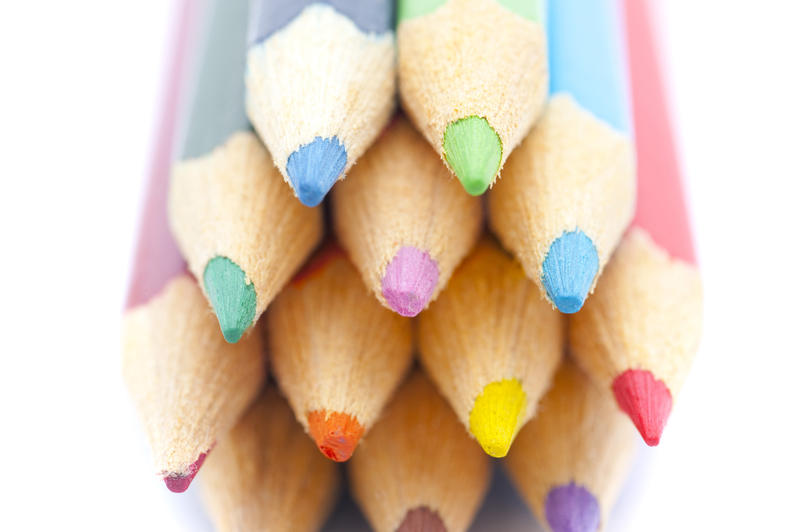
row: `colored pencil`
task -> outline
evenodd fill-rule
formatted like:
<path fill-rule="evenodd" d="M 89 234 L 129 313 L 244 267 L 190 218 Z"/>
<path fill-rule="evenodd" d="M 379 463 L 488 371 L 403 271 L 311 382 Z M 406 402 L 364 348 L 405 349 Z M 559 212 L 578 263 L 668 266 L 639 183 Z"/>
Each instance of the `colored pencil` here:
<path fill-rule="evenodd" d="M 349 465 L 349 478 L 353 495 L 374 529 L 379 532 L 447 531 L 454 532 L 467 530 L 487 490 L 490 478 L 489 459 L 468 436 L 450 408 L 421 371 L 416 371 L 400 388 L 386 409 L 385 413 L 366 438 Z"/>
<path fill-rule="evenodd" d="M 321 456 L 296 422 L 287 402 L 270 386 L 242 419 L 219 444 L 207 461 L 202 477 L 203 498 L 218 531 L 248 531 L 267 530 L 275 532 L 314 531 L 319 530 L 338 497 L 340 478 L 336 465 Z"/>
<path fill-rule="evenodd" d="M 401 100 L 409 116 L 461 182 L 468 194 L 480 195 L 494 182 L 508 156 L 530 130 L 544 107 L 547 88 L 547 72 L 544 22 L 545 0 L 398 0 L 398 75 Z"/>
<path fill-rule="evenodd" d="M 612 390 L 621 409 L 628 414 L 648 445 L 658 445 L 675 398 L 689 370 L 701 336 L 702 308 L 702 285 L 695 259 L 681 185 L 681 177 L 669 120 L 663 78 L 659 67 L 646 3 L 631 0 L 626 5 L 637 150 L 639 154 L 638 183 L 639 197 L 632 229 L 626 236 L 607 267 L 595 293 L 582 312 L 574 316 L 569 330 L 575 358 L 602 387 Z"/>
<path fill-rule="evenodd" d="M 620 16 L 616 0 L 559 0 L 550 4 L 548 12 L 548 44 L 550 56 L 550 100 L 541 119 L 531 133 L 509 159 L 501 181 L 489 194 L 490 225 L 506 248 L 512 251 L 549 300 L 563 313 L 575 313 L 582 307 L 633 215 L 635 202 L 634 153 L 631 138 L 628 95 Z"/>
<path fill-rule="evenodd" d="M 408 320 L 382 307 L 367 290 L 355 269 L 339 247 L 329 243 L 295 278 L 276 299 L 267 314 L 267 325 L 272 365 L 277 381 L 287 397 L 297 419 L 315 441 L 321 452 L 334 461 L 348 460 L 363 434 L 373 425 L 386 402 L 402 379 L 412 360 L 412 330 Z"/>
<path fill-rule="evenodd" d="M 180 492 L 186 489 L 217 439 L 232 427 L 258 392 L 264 377 L 264 363 L 260 336 L 252 335 L 235 345 L 227 344 L 219 334 L 195 280 L 186 275 L 175 278 L 154 298 L 145 305 L 127 311 L 124 318 L 123 341 L 123 376 L 139 413 L 155 457 L 157 471 L 171 491 Z"/>
<path fill-rule="evenodd" d="M 602 529 L 629 467 L 634 450 L 635 434 L 627 419 L 617 409 L 612 399 L 595 385 L 572 361 L 567 360 L 557 372 L 552 387 L 542 400 L 537 416 L 521 430 L 516 443 L 504 463 L 520 493 L 541 522 L 546 523 L 553 532 L 594 532 Z"/>
<path fill-rule="evenodd" d="M 189 88 L 183 77 L 188 49 L 199 16 L 194 4 L 187 2 L 180 11 L 182 23 L 168 91 L 142 218 L 133 272 L 122 325 L 123 375 L 140 417 L 153 452 L 156 470 L 171 491 L 181 492 L 187 489 L 215 441 L 232 426 L 258 391 L 264 376 L 260 339 L 254 337 L 232 347 L 222 340 L 197 283 L 187 274 L 178 249 L 167 228 L 166 200 L 170 159 L 176 130 L 177 100 Z M 222 31 L 236 10 L 230 3 L 216 2 L 215 23 L 209 30 L 212 34 Z M 200 60 L 207 60 L 207 53 L 200 53 Z"/>
<path fill-rule="evenodd" d="M 479 199 L 466 195 L 440 162 L 434 151 L 403 117 L 398 117 L 362 159 L 347 180 L 337 187 L 333 195 L 333 218 L 338 236 L 368 286 L 383 305 L 404 316 L 414 317 L 435 298 L 446 284 L 455 268 L 473 247 L 481 230 L 482 210 Z"/>
<path fill-rule="evenodd" d="M 214 18 L 213 24 L 226 24 L 206 42 L 208 58 L 201 68 L 182 154 L 173 171 L 169 196 L 170 225 L 192 273 L 202 281 L 201 285 L 217 316 L 226 341 L 236 342 L 255 322 L 280 289 L 301 265 L 319 241 L 322 234 L 322 213 L 320 209 L 308 209 L 297 203 L 274 168 L 268 152 L 250 130 L 244 108 L 244 84 L 243 77 L 246 48 L 247 2 L 236 0 L 231 8 L 232 14 L 223 22 Z"/>
<path fill-rule="evenodd" d="M 458 268 L 443 293 L 418 319 L 418 337 L 421 362 L 465 426 L 490 456 L 505 457 L 519 429 L 533 417 L 539 399 L 546 390 L 562 355 L 564 340 L 563 318 L 541 299 L 536 287 L 525 275 L 519 264 L 488 239 L 484 239 Z"/>
<path fill-rule="evenodd" d="M 318 205 L 336 181 L 343 178 L 354 163 L 377 137 L 389 119 L 395 104 L 394 0 L 253 0 L 251 13 L 250 46 L 247 56 L 247 110 L 254 126 L 270 151 L 275 163 L 302 203 L 308 206 Z"/>

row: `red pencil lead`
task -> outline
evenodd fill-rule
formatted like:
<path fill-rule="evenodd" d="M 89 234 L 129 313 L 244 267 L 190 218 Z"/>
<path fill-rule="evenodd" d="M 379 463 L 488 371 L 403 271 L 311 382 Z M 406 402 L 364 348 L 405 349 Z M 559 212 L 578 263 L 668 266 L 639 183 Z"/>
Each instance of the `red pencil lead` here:
<path fill-rule="evenodd" d="M 662 380 L 657 380 L 649 370 L 628 370 L 617 376 L 612 385 L 613 391 L 619 406 L 631 419 L 646 443 L 650 446 L 658 445 L 663 430 L 672 408 L 672 397 L 670 391 Z"/>
<path fill-rule="evenodd" d="M 200 454 L 197 460 L 191 464 L 186 472 L 175 474 L 171 473 L 163 477 L 163 479 L 168 489 L 175 493 L 181 493 L 186 491 L 205 460 L 208 452 Z"/>

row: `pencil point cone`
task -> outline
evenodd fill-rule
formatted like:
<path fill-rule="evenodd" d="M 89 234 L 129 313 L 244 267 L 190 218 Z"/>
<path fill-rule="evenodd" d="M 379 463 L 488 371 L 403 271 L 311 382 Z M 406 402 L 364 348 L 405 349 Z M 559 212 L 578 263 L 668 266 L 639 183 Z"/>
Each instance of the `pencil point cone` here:
<path fill-rule="evenodd" d="M 389 307 L 400 315 L 407 317 L 414 317 L 426 307 L 430 300 L 439 278 L 439 272 L 437 264 L 428 253 L 411 246 L 400 247 L 392 260 L 387 266 L 382 282 L 382 294 Z"/>
<path fill-rule="evenodd" d="M 526 396 L 518 379 L 506 379 L 487 384 L 476 400 L 470 415 L 470 430 L 486 453 L 492 457 L 499 458 L 505 457 L 519 428 L 520 418 L 526 406 Z"/>
<path fill-rule="evenodd" d="M 181 493 L 186 491 L 202 465 L 207 455 L 207 452 L 199 455 L 198 459 L 189 466 L 185 472 L 177 473 L 171 473 L 163 477 L 165 484 L 169 490 L 175 493 Z"/>
<path fill-rule="evenodd" d="M 445 525 L 438 514 L 427 507 L 422 506 L 408 511 L 400 525 L 395 532 L 447 532 Z"/>
<path fill-rule="evenodd" d="M 502 144 L 499 137 L 485 118 L 471 116 L 450 123 L 447 127 L 444 136 L 443 147 L 446 161 L 461 182 L 465 190 L 472 195 L 482 195 L 493 181 L 499 170 L 502 154 Z"/>
<path fill-rule="evenodd" d="M 299 200 L 305 205 L 311 207 L 318 205 L 322 200 L 342 173 L 346 165 L 347 155 L 344 145 L 335 137 L 324 139 L 318 136 L 311 142 L 300 147 L 289 156 L 286 167 L 286 171 L 292 186 Z"/>
<path fill-rule="evenodd" d="M 612 385 L 613 391 L 619 406 L 631 419 L 647 445 L 652 446 L 658 445 L 664 428 L 672 408 L 672 398 L 669 390 L 664 382 L 656 379 L 649 370 L 628 370 L 617 376 Z"/>
<path fill-rule="evenodd" d="M 248 282 L 245 274 L 239 266 L 226 257 L 215 257 L 209 261 L 204 271 L 203 280 L 207 295 L 217 316 L 221 330 L 226 341 L 230 343 L 236 343 L 253 322 L 255 317 L 256 301 L 256 295 L 254 285 Z"/>
<path fill-rule="evenodd" d="M 598 271 L 599 265 L 598 255 L 592 240 L 581 231 L 577 230 L 570 232 L 566 232 L 552 242 L 542 266 L 542 282 L 549 298 L 561 313 L 572 314 L 581 309 L 591 288 Z"/>
<path fill-rule="evenodd" d="M 599 504 L 593 494 L 583 487 L 572 483 L 552 488 L 547 495 L 545 503 L 545 515 L 549 525 L 553 532 L 595 532 L 600 528 L 601 514 Z"/>
<path fill-rule="evenodd" d="M 364 428 L 355 418 L 347 414 L 336 412 L 329 413 L 323 410 L 309 412 L 308 419 L 309 431 L 321 452 L 328 458 L 337 462 L 343 462 L 350 458 L 364 432 Z"/>

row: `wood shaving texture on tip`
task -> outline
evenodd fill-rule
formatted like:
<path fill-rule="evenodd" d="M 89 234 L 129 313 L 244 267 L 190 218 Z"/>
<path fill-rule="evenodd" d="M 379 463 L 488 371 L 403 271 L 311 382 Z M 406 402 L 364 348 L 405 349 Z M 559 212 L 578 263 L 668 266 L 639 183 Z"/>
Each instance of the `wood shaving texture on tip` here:
<path fill-rule="evenodd" d="M 598 254 L 599 270 L 591 291 L 633 216 L 636 198 L 634 153 L 630 139 L 606 125 L 578 106 L 569 95 L 558 95 L 551 99 L 540 121 L 508 161 L 503 178 L 489 193 L 489 224 L 505 247 L 519 259 L 530 279 L 535 281 L 544 294 L 542 265 L 554 240 L 564 233 L 579 229 L 591 239 Z"/>
<path fill-rule="evenodd" d="M 469 416 L 476 399 L 488 384 L 506 379 L 518 379 L 527 397 L 518 427 L 522 425 L 533 416 L 539 399 L 546 390 L 562 356 L 565 338 L 563 317 L 542 300 L 536 287 L 525 275 L 519 264 L 489 239 L 483 239 L 459 267 L 438 299 L 418 318 L 418 338 L 421 361 L 443 395 L 448 400 L 465 427 L 470 428 Z"/>
<path fill-rule="evenodd" d="M 412 360 L 412 334 L 410 321 L 381 306 L 366 289 L 357 272 L 342 253 L 299 282 L 289 284 L 270 307 L 266 320 L 272 365 L 277 380 L 300 423 L 308 431 L 307 413 L 319 410 L 349 414 L 368 432 L 386 402 L 401 381 Z"/>
<path fill-rule="evenodd" d="M 436 298 L 447 283 L 455 268 L 475 244 L 482 226 L 482 210 L 480 200 L 465 193 L 458 181 L 447 170 L 431 148 L 403 117 L 396 120 L 365 155 L 348 178 L 333 191 L 333 216 L 337 234 L 368 286 L 383 305 L 388 306 L 382 293 L 382 282 L 387 266 L 401 247 L 411 246 L 428 253 L 437 263 L 439 275 L 431 300 Z"/>
<path fill-rule="evenodd" d="M 500 168 L 512 151 L 522 140 L 538 118 L 544 106 L 547 90 L 547 54 L 544 28 L 539 24 L 519 16 L 492 0 L 451 0 L 432 13 L 401 22 L 398 27 L 398 72 L 400 96 L 404 107 L 415 124 L 444 160 L 443 139 L 447 125 L 456 120 L 472 116 L 485 118 L 500 138 L 503 150 Z"/>
<path fill-rule="evenodd" d="M 318 3 L 308 7 L 286 27 L 248 51 L 246 82 L 246 100 L 247 114 L 272 155 L 275 164 L 287 180 L 286 165 L 291 152 L 319 137 L 324 139 L 336 136 L 347 150 L 347 161 L 342 177 L 375 139 L 388 121 L 395 106 L 395 48 L 393 31 L 380 34 L 362 32 L 346 17 L 330 6 Z"/>
<path fill-rule="evenodd" d="M 340 478 L 336 465 L 323 457 L 296 422 L 286 401 L 271 387 L 249 410 L 243 418 L 217 446 L 207 459 L 202 476 L 203 496 L 217 529 L 224 532 L 266 530 L 273 532 L 309 532 L 319 530 L 338 497 Z"/>
<path fill-rule="evenodd" d="M 671 258 L 650 239 L 646 232 L 635 227 L 627 234 L 609 263 L 594 295 L 580 312 L 570 318 L 569 333 L 571 351 L 575 359 L 596 382 L 607 389 L 618 375 L 627 369 L 643 369 L 651 371 L 655 378 L 664 381 L 673 397 L 677 395 L 690 368 L 700 340 L 702 327 L 702 285 L 698 269 L 683 261 Z"/>
<path fill-rule="evenodd" d="M 322 209 L 308 208 L 298 202 L 273 166 L 268 153 L 252 132 L 239 132 L 232 135 L 225 143 L 206 156 L 178 163 L 173 170 L 169 195 L 169 214 L 172 231 L 190 269 L 197 279 L 202 279 L 208 261 L 217 256 L 226 257 L 238 265 L 255 288 L 256 296 L 255 322 L 277 293 L 301 265 L 320 240 L 323 232 Z"/>
<path fill-rule="evenodd" d="M 187 275 L 181 275 L 170 282 L 160 294 L 148 303 L 127 312 L 123 319 L 123 376 L 138 411 L 153 452 L 158 475 L 182 473 L 232 427 L 258 392 L 265 375 L 261 337 L 257 334 L 246 334 L 238 344 L 228 344 L 220 333 L 216 321 L 195 281 Z"/>
<path fill-rule="evenodd" d="M 617 407 L 611 395 L 600 389 L 571 361 L 566 360 L 555 376 L 552 387 L 542 400 L 536 417 L 520 431 L 515 444 L 510 451 L 505 464 L 514 483 L 542 524 L 547 522 L 544 505 L 548 494 L 552 488 L 573 482 L 587 488 L 597 500 L 604 516 L 608 515 L 628 471 L 635 450 L 636 434 L 629 420 Z"/>
<path fill-rule="evenodd" d="M 488 488 L 490 472 L 489 460 L 476 443 L 470 439 L 450 408 L 422 372 L 417 371 L 398 391 L 382 417 L 362 443 L 361 448 L 355 453 L 349 468 L 350 485 L 355 498 L 375 529 L 380 532 L 393 532 L 398 528 L 409 510 L 423 506 L 437 513 L 450 532 L 464 531 L 468 528 Z"/>

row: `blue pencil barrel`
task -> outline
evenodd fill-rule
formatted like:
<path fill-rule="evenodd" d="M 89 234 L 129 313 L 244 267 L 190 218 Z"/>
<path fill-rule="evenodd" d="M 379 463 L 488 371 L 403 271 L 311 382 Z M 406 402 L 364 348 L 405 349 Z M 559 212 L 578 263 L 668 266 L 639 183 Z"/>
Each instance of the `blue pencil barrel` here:
<path fill-rule="evenodd" d="M 549 54 L 550 94 L 566 93 L 571 95 L 580 106 L 619 131 L 630 134 L 631 126 L 627 77 L 626 56 L 623 48 L 621 24 L 621 10 L 617 0 L 556 0 L 548 3 L 547 14 L 547 29 Z"/>

